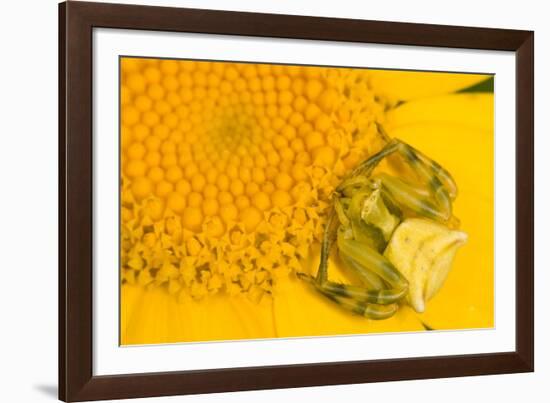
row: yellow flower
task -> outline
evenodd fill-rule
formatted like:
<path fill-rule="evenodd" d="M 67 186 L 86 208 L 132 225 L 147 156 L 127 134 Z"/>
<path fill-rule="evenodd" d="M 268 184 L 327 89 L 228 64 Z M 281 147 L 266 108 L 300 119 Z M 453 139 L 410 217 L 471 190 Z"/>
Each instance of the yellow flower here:
<path fill-rule="evenodd" d="M 121 332 L 123 345 L 253 338 L 329 335 L 412 330 L 491 327 L 493 323 L 493 213 L 493 94 L 459 94 L 455 92 L 488 78 L 480 75 L 403 72 L 369 70 L 124 58 L 122 62 L 121 102 L 122 194 L 121 219 Z M 440 163 L 454 175 L 460 191 L 453 209 L 469 239 L 467 246 L 461 249 L 445 284 L 420 315 L 403 303 L 394 317 L 377 322 L 346 312 L 296 276 L 297 272 L 315 273 L 319 262 L 319 246 L 333 190 L 346 173 L 382 146 L 377 124 L 382 124 L 391 136 L 402 139 Z M 330 279 L 351 282 L 335 263 L 329 270 Z"/>

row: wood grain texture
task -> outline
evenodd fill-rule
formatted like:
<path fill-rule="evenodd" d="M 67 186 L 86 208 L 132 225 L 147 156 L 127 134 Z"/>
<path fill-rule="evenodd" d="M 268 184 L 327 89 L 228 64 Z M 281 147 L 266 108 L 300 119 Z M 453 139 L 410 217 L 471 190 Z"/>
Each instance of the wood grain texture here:
<path fill-rule="evenodd" d="M 534 371 L 534 277 L 533 230 L 534 220 L 533 143 L 534 35 L 528 31 L 462 27 L 281 15 L 77 2 L 59 4 L 59 399 L 66 401 L 76 401 L 294 387 L 521 372 Z M 516 351 L 488 354 L 294 365 L 109 376 L 92 376 L 92 273 L 93 253 L 92 172 L 92 32 L 94 27 L 116 28 L 284 38 L 512 51 L 516 52 L 517 68 L 517 149 L 516 222 L 517 226 L 516 299 Z"/>

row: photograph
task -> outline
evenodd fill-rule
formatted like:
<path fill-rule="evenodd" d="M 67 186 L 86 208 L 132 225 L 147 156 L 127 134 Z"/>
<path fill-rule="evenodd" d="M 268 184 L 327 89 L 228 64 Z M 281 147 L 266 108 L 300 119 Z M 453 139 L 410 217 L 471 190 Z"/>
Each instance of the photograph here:
<path fill-rule="evenodd" d="M 119 196 L 119 235 L 120 305 L 111 308 L 120 312 L 119 340 L 121 346 L 389 333 L 464 330 L 494 328 L 495 281 L 494 264 L 495 185 L 494 74 L 484 72 L 474 73 L 378 69 L 363 67 L 300 65 L 223 60 L 202 60 L 120 55 L 119 60 Z"/>

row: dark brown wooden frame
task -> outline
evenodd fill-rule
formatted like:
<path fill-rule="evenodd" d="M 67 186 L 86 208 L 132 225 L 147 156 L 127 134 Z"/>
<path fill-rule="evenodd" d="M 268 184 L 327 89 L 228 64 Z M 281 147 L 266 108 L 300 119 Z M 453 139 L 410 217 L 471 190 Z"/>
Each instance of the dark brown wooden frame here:
<path fill-rule="evenodd" d="M 460 27 L 312 17 L 78 2 L 67 2 L 59 5 L 59 399 L 66 401 L 77 401 L 295 387 L 522 372 L 534 371 L 534 206 L 533 158 L 534 142 L 534 33 L 530 31 Z M 303 39 L 515 51 L 517 72 L 516 183 L 516 350 L 501 353 L 276 366 L 104 376 L 92 376 L 92 257 L 92 30 L 97 27 Z"/>

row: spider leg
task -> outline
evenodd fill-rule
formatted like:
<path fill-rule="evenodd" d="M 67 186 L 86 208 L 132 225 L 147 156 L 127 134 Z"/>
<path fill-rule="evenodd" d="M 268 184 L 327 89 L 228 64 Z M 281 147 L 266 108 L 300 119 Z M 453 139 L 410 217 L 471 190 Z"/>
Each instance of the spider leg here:
<path fill-rule="evenodd" d="M 326 273 L 327 268 L 328 250 L 325 259 L 322 252 L 320 268 L 316 279 L 302 273 L 298 273 L 299 277 L 306 280 L 315 286 L 320 292 L 346 309 L 372 319 L 382 319 L 392 316 L 398 308 L 395 303 L 405 296 L 408 290 L 408 282 L 401 274 L 386 258 L 370 247 L 353 239 L 345 239 L 340 231 L 336 237 L 341 257 L 353 263 L 349 266 L 354 269 L 360 277 L 372 280 L 378 278 L 389 284 L 390 288 L 379 288 L 371 289 L 364 287 L 339 283 L 328 280 Z M 325 275 L 318 276 L 322 270 Z"/>
<path fill-rule="evenodd" d="M 417 159 L 423 164 L 423 167 L 419 169 L 424 172 L 424 176 L 429 179 L 435 175 L 445 188 L 449 196 L 453 200 L 456 198 L 458 191 L 456 184 L 451 174 L 438 163 L 410 145 L 398 139 L 391 139 L 381 124 L 377 124 L 379 132 L 384 140 L 389 144 L 393 142 L 402 144 L 400 152 L 408 157 L 413 165 Z"/>
<path fill-rule="evenodd" d="M 345 309 L 361 316 L 371 319 L 379 320 L 386 319 L 392 316 L 398 311 L 398 304 L 392 304 L 384 305 L 374 304 L 363 301 L 339 297 L 332 294 L 328 294 L 324 293 L 325 296 L 338 304 Z"/>
<path fill-rule="evenodd" d="M 369 289 L 374 289 L 378 290 L 386 288 L 386 286 L 382 279 L 377 275 L 371 271 L 365 269 L 355 261 L 344 254 L 340 254 L 340 258 L 345 267 L 356 274 L 362 283 Z"/>
<path fill-rule="evenodd" d="M 395 177 L 382 173 L 375 176 L 382 182 L 385 192 L 391 196 L 393 200 L 419 214 L 441 222 L 448 222 L 452 218 L 452 200 L 456 197 L 457 191 L 456 185 L 450 174 L 437 163 L 407 144 L 397 139 L 391 139 L 384 148 L 356 167 L 351 176 L 360 175 L 369 176 L 382 159 L 396 152 L 401 155 L 417 175 L 420 181 L 420 186 L 415 186 Z"/>
<path fill-rule="evenodd" d="M 358 177 L 368 177 L 377 166 L 381 160 L 397 151 L 399 144 L 398 140 L 392 139 L 379 151 L 361 163 L 356 167 L 353 170 L 347 177 L 351 179 Z M 342 191 L 342 185 L 346 184 L 346 180 L 344 180 L 341 185 L 337 187 L 337 191 Z"/>
<path fill-rule="evenodd" d="M 323 239 L 321 244 L 320 259 L 320 263 L 316 278 L 317 283 L 325 282 L 328 278 L 328 260 L 330 253 L 330 251 L 335 234 L 335 228 L 334 221 L 335 213 L 333 209 L 329 216 L 324 230 Z"/>
<path fill-rule="evenodd" d="M 388 259 L 373 249 L 358 241 L 353 239 L 345 239 L 341 232 L 339 233 L 337 239 L 338 248 L 340 253 L 351 259 L 359 265 L 377 275 L 389 285 L 391 289 L 379 291 L 386 291 L 396 296 L 400 295 L 408 289 L 408 282 L 404 276 L 398 271 Z M 388 295 L 390 294 L 384 293 L 380 295 Z"/>
<path fill-rule="evenodd" d="M 339 297 L 344 297 L 353 300 L 365 302 L 373 304 L 388 305 L 396 302 L 406 295 L 407 288 L 395 289 L 368 289 L 363 287 L 329 281 L 320 284 L 316 284 L 316 287 L 325 294 L 330 294 Z"/>
<path fill-rule="evenodd" d="M 427 179 L 433 180 L 434 176 L 437 179 L 447 192 L 447 193 L 452 200 L 456 198 L 458 191 L 456 184 L 450 173 L 445 169 L 441 165 L 424 154 L 406 143 L 402 143 L 409 149 L 409 152 L 415 155 L 421 165 L 419 168 L 420 173 Z"/>
<path fill-rule="evenodd" d="M 405 206 L 412 211 L 418 214 L 440 222 L 448 222 L 452 217 L 452 207 L 450 197 L 443 191 L 434 194 L 434 193 L 410 184 L 396 177 L 383 173 L 376 176 L 381 182 L 385 191 L 389 193 L 393 199 L 401 205 Z"/>
<path fill-rule="evenodd" d="M 310 283 L 326 297 L 336 303 L 343 308 L 353 313 L 372 319 L 376 319 L 376 320 L 389 318 L 397 312 L 398 305 L 394 303 L 382 304 L 373 303 L 363 299 L 357 299 L 357 298 L 339 293 L 332 292 L 320 286 L 318 282 L 312 277 L 303 273 L 297 273 L 298 277 Z M 346 285 L 334 283 L 342 286 Z"/>
<path fill-rule="evenodd" d="M 371 304 L 367 303 L 369 302 L 348 300 L 343 298 L 333 297 L 328 297 L 330 298 L 344 308 L 359 315 L 363 316 L 370 319 L 377 319 L 375 320 L 386 319 L 392 317 L 397 312 L 398 306 L 397 304 L 383 305 Z"/>

